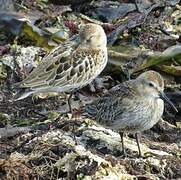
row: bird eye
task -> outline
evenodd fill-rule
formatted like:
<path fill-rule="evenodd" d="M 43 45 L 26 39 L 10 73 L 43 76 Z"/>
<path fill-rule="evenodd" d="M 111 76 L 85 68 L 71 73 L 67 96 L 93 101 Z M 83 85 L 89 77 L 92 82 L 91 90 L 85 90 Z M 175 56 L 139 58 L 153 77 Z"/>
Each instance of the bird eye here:
<path fill-rule="evenodd" d="M 89 44 L 94 36 L 93 35 L 88 38 L 90 39 L 87 39 L 87 41 Z"/>
<path fill-rule="evenodd" d="M 87 39 L 87 42 L 90 43 L 91 42 L 91 38 Z"/>
<path fill-rule="evenodd" d="M 154 84 L 150 82 L 150 83 L 147 84 L 151 87 L 154 87 Z"/>

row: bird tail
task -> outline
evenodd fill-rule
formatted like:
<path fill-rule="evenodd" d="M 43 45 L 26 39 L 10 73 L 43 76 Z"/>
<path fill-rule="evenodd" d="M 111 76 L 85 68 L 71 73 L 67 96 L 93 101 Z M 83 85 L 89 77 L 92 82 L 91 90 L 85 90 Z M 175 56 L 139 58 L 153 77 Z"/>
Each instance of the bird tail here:
<path fill-rule="evenodd" d="M 14 89 L 18 89 L 16 93 L 13 98 L 13 101 L 16 101 L 21 100 L 25 98 L 34 93 L 34 91 L 29 88 L 21 88 L 19 87 L 19 83 L 15 83 L 17 84 L 14 84 Z"/>
<path fill-rule="evenodd" d="M 94 117 L 97 115 L 97 109 L 95 105 L 93 104 L 87 104 L 87 106 L 86 104 L 84 110 L 86 113 L 87 114 L 89 115 L 87 116 Z"/>
<path fill-rule="evenodd" d="M 28 89 L 21 89 L 14 95 L 13 100 L 16 101 L 21 100 L 27 97 L 32 94 L 33 94 L 33 91 Z"/>

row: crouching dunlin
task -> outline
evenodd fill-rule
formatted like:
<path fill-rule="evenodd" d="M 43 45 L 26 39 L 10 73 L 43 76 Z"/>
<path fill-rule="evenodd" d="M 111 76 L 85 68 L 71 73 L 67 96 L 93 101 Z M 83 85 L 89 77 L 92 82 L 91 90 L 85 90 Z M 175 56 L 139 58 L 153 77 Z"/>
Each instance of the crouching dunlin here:
<path fill-rule="evenodd" d="M 171 102 L 165 95 L 163 91 L 164 89 L 164 83 L 163 79 L 160 74 L 154 71 L 148 71 L 143 73 L 134 80 L 130 80 L 118 85 L 113 88 L 104 96 L 99 98 L 90 104 L 86 105 L 85 110 L 90 116 L 96 119 L 96 121 L 103 125 L 119 132 L 121 137 L 123 154 L 124 156 L 126 155 L 124 147 L 123 136 L 124 132 L 136 133 L 136 140 L 139 152 L 139 156 L 141 156 L 141 152 L 139 144 L 137 132 L 147 130 L 154 126 L 158 122 L 161 117 L 163 113 L 164 107 L 164 103 L 162 99 L 166 100 L 177 112 L 177 110 Z"/>
<path fill-rule="evenodd" d="M 88 84 L 98 76 L 103 70 L 107 63 L 107 40 L 106 35 L 103 29 L 100 25 L 90 23 L 85 25 L 83 29 L 80 32 L 76 40 L 72 41 L 67 41 L 51 51 L 34 70 L 30 73 L 28 77 L 21 82 L 18 87 L 23 89 L 23 93 L 17 94 L 14 98 L 18 100 L 23 99 L 30 95 L 35 93 L 52 92 L 71 92 L 84 86 Z"/>

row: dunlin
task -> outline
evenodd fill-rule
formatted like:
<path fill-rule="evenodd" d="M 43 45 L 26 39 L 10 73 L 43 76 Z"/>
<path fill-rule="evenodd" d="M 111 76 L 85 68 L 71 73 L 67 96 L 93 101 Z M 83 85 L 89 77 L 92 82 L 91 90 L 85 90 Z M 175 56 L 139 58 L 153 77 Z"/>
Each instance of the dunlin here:
<path fill-rule="evenodd" d="M 136 140 L 139 152 L 139 156 L 141 156 L 141 152 L 138 139 L 138 132 L 144 131 L 149 129 L 155 125 L 159 120 L 163 114 L 164 106 L 164 102 L 162 99 L 166 100 L 170 105 L 174 107 L 175 110 L 177 110 L 170 100 L 166 96 L 163 91 L 164 89 L 164 81 L 161 75 L 154 71 L 147 71 L 138 76 L 135 80 L 130 80 L 118 85 L 113 88 L 104 96 L 99 98 L 90 104 L 86 105 L 85 111 L 99 123 L 106 127 L 110 128 L 119 132 L 121 137 L 123 154 L 126 155 L 123 138 L 123 133 L 127 132 L 128 133 L 136 133 Z"/>
<path fill-rule="evenodd" d="M 90 23 L 85 25 L 83 29 L 80 32 L 76 40 L 72 41 L 67 41 L 51 51 L 34 70 L 30 73 L 28 77 L 21 82 L 18 86 L 24 90 L 24 92 L 15 96 L 17 100 L 23 99 L 30 95 L 35 93 L 52 92 L 71 92 L 80 88 L 88 84 L 96 78 L 103 70 L 107 63 L 107 40 L 106 35 L 103 29 L 100 25 Z"/>

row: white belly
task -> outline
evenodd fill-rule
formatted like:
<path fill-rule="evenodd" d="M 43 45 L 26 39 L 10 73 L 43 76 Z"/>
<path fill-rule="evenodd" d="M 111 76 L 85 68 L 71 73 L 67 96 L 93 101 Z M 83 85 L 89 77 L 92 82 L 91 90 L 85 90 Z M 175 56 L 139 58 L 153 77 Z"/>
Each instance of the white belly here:
<path fill-rule="evenodd" d="M 129 107 L 129 111 L 127 112 L 125 111 L 120 117 L 120 118 L 115 120 L 112 125 L 112 128 L 118 131 L 133 132 L 142 131 L 147 130 L 151 128 L 159 121 L 162 116 L 164 108 L 164 101 L 159 98 L 157 99 L 149 99 L 151 100 L 146 99 L 145 101 L 139 102 L 140 103 L 130 108 L 130 105 Z"/>

